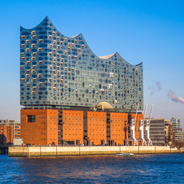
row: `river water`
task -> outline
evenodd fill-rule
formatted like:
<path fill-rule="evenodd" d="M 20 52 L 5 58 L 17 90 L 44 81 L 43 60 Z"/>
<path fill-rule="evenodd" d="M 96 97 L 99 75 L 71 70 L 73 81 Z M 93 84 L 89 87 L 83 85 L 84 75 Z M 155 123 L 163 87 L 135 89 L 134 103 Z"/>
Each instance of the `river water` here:
<path fill-rule="evenodd" d="M 6 155 L 0 155 L 0 183 L 35 183 L 33 184 L 42 183 L 62 183 L 66 184 L 77 183 L 144 183 L 184 183 L 184 154 L 169 154 L 167 155 L 136 155 L 133 157 L 125 157 L 103 156 L 90 156 L 56 157 L 27 158 L 10 158 Z"/>

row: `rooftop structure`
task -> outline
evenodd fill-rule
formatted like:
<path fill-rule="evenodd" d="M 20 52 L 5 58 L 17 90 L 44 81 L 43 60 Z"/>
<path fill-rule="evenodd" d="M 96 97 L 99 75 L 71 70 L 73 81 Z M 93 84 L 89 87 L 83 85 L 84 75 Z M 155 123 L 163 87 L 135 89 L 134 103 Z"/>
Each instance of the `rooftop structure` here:
<path fill-rule="evenodd" d="M 58 107 L 80 107 L 102 109 L 115 109 L 135 111 L 138 102 L 139 104 L 139 110 L 143 110 L 143 64 L 132 65 L 123 59 L 117 52 L 111 55 L 99 57 L 94 54 L 86 42 L 82 34 L 72 37 L 65 36 L 57 30 L 47 16 L 43 21 L 34 28 L 28 29 L 20 27 L 20 104 L 27 107 L 37 106 Z"/>
<path fill-rule="evenodd" d="M 15 120 L 4 119 L 0 119 L 0 125 L 10 125 L 15 123 Z"/>

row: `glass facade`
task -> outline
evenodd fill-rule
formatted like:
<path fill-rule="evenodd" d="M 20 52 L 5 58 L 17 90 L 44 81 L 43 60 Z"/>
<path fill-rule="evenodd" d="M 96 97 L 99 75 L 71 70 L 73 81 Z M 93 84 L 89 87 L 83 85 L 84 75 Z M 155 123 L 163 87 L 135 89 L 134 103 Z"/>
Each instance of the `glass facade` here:
<path fill-rule="evenodd" d="M 47 16 L 39 25 L 31 29 L 20 28 L 20 104 L 24 106 L 31 105 L 37 106 L 41 105 L 54 106 L 94 107 L 101 102 L 107 102 L 114 108 L 135 110 L 138 102 L 139 104 L 139 110 L 143 110 L 143 64 L 133 65 L 130 64 L 126 61 L 117 53 L 107 56 L 99 57 L 94 54 L 89 47 L 81 34 L 73 37 L 66 37 L 57 30 Z"/>

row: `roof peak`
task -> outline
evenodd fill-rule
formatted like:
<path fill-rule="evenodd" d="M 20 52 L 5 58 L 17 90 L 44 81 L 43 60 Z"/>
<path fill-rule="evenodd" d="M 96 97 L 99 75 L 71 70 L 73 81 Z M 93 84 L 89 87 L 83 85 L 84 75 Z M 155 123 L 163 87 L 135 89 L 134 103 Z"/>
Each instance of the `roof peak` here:
<path fill-rule="evenodd" d="M 108 59 L 112 57 L 113 57 L 113 56 L 118 54 L 118 52 L 116 52 L 114 53 L 109 55 L 103 56 L 97 56 L 101 59 Z"/>

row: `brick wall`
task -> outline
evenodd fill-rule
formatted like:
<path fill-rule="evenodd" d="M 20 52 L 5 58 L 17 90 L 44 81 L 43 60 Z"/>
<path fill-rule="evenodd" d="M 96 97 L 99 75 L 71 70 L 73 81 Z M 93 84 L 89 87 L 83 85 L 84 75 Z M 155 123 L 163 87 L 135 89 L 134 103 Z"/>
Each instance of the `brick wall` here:
<path fill-rule="evenodd" d="M 50 109 L 22 109 L 21 112 L 21 138 L 23 138 L 23 141 L 25 144 L 46 145 L 54 143 L 57 145 L 58 145 L 58 110 Z M 35 116 L 35 122 L 28 122 L 28 116 L 32 116 L 30 115 Z"/>
<path fill-rule="evenodd" d="M 106 137 L 106 112 L 100 112 L 88 111 L 87 114 L 87 129 L 89 140 L 91 140 L 91 144 L 98 145 L 102 144 L 101 143 L 101 140 L 104 140 L 106 145 L 107 142 Z"/>
<path fill-rule="evenodd" d="M 115 141 L 114 142 L 118 145 L 124 145 L 125 138 L 126 139 L 128 139 L 128 114 L 126 113 L 110 113 L 110 121 L 111 119 L 110 126 L 110 139 Z"/>
<path fill-rule="evenodd" d="M 63 110 L 63 123 L 64 121 L 63 128 L 63 140 L 67 141 L 68 142 L 74 142 L 75 146 L 77 140 L 80 140 L 80 144 L 83 144 L 83 111 L 67 110 Z"/>

